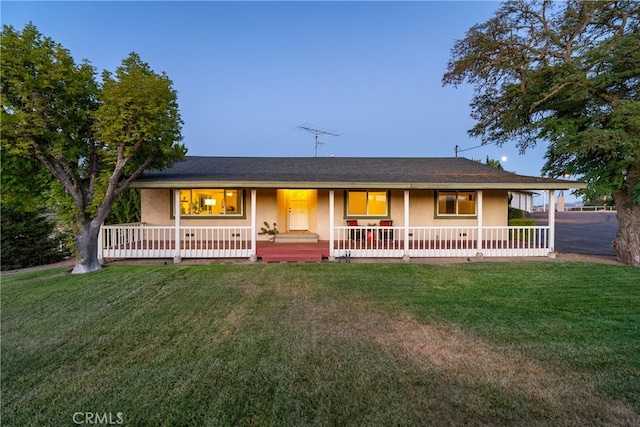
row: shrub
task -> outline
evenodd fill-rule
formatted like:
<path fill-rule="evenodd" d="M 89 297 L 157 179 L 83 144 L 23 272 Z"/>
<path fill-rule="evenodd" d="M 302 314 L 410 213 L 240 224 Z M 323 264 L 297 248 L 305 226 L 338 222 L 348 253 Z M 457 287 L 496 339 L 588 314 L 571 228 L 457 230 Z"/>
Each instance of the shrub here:
<path fill-rule="evenodd" d="M 519 219 L 526 218 L 530 217 L 530 216 L 529 212 L 517 208 L 511 207 L 509 207 L 508 212 L 508 214 L 509 220 L 514 219 Z"/>
<path fill-rule="evenodd" d="M 1 226 L 2 232 L 0 236 L 1 258 L 1 270 L 9 270 L 47 264 L 60 261 L 70 254 L 63 244 L 63 236 L 57 230 L 54 222 L 37 212 L 24 211 L 21 207 L 3 204 L 1 210 Z"/>
<path fill-rule="evenodd" d="M 518 227 L 526 227 L 535 226 L 535 220 L 530 218 L 519 218 L 517 219 L 511 219 L 507 222 L 509 226 Z M 522 240 L 529 241 L 533 240 L 535 230 L 531 229 L 528 233 L 521 232 L 516 234 L 516 237 L 518 237 L 518 240 Z M 509 230 L 509 239 L 512 240 L 514 239 L 513 234 L 515 230 Z"/>
<path fill-rule="evenodd" d="M 509 226 L 535 226 L 535 220 L 530 218 L 520 218 L 516 219 L 510 219 L 509 222 L 508 221 Z"/>
<path fill-rule="evenodd" d="M 113 204 L 109 215 L 105 220 L 105 224 L 119 224 L 136 223 L 141 221 L 141 195 L 139 189 L 129 189 L 122 194 Z"/>

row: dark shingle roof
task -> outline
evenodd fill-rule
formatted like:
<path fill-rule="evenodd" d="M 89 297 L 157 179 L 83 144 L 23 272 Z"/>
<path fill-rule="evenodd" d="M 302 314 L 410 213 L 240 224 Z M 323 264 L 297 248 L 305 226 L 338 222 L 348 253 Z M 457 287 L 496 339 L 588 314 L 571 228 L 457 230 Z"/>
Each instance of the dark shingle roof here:
<path fill-rule="evenodd" d="M 432 158 L 344 157 L 207 157 L 187 156 L 184 160 L 176 162 L 172 168 L 159 171 L 149 171 L 136 181 L 135 187 L 181 187 L 185 186 L 200 187 L 208 186 L 326 188 L 432 188 L 445 188 L 546 189 L 563 189 L 583 187 L 583 184 L 571 181 L 519 175 L 487 166 L 475 161 L 463 158 Z"/>

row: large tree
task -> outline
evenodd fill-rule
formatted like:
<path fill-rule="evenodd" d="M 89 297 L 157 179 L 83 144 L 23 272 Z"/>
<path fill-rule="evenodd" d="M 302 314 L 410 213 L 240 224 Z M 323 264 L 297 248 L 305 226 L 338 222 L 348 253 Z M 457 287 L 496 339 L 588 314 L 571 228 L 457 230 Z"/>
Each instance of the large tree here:
<path fill-rule="evenodd" d="M 552 176 L 561 176 L 567 173 L 581 178 L 589 184 L 584 195 L 593 198 L 599 195 L 613 194 L 618 211 L 619 227 L 614 243 L 620 262 L 640 267 L 640 8 L 635 0 L 607 1 L 518 1 L 504 2 L 492 18 L 469 29 L 465 37 L 455 43 L 442 84 L 456 86 L 466 82 L 475 86 L 475 93 L 471 103 L 472 115 L 477 124 L 468 132 L 486 143 L 502 144 L 515 142 L 522 152 L 538 143 L 548 144 L 542 173 Z"/>
<path fill-rule="evenodd" d="M 115 201 L 146 168 L 165 168 L 184 156 L 186 149 L 180 142 L 182 122 L 178 111 L 177 96 L 171 81 L 164 73 L 157 74 L 133 52 L 114 73 L 103 72 L 101 82 L 97 82 L 95 69 L 87 62 L 76 64 L 68 51 L 48 37 L 44 37 L 31 23 L 20 32 L 9 26 L 3 26 L 0 61 L 2 106 L 1 119 L 2 148 L 13 156 L 35 159 L 42 164 L 54 179 L 48 192 L 59 212 L 73 230 L 76 252 L 75 274 L 101 269 L 97 257 L 99 229 Z"/>

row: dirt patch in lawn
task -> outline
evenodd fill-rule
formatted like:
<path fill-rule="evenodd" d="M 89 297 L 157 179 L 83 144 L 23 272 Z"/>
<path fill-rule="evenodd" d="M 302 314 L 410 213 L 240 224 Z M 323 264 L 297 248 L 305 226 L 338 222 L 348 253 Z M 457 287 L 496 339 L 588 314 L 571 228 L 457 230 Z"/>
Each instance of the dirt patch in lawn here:
<path fill-rule="evenodd" d="M 407 314 L 397 319 L 374 320 L 374 323 L 386 325 L 381 328 L 370 329 L 372 339 L 389 349 L 407 356 L 421 365 L 438 369 L 448 376 L 454 376 L 466 381 L 493 385 L 544 401 L 546 406 L 553 409 L 559 421 L 567 408 L 576 408 L 584 414 L 592 414 L 617 425 L 624 425 L 634 419 L 639 419 L 633 408 L 609 400 L 598 394 L 594 389 L 595 385 L 572 372 L 555 372 L 520 353 L 511 349 L 497 348 L 477 338 L 467 336 L 464 332 L 450 325 L 436 324 L 421 324 Z"/>
<path fill-rule="evenodd" d="M 407 360 L 425 370 L 435 372 L 463 383 L 502 389 L 508 394 L 523 396 L 533 401 L 540 402 L 550 411 L 549 416 L 556 420 L 555 425 L 572 425 L 576 421 L 575 416 L 579 414 L 578 419 L 598 419 L 614 425 L 632 425 L 640 416 L 632 407 L 608 399 L 597 392 L 594 380 L 582 377 L 578 372 L 555 371 L 511 348 L 498 348 L 451 325 L 433 323 L 423 324 L 405 312 L 394 317 L 386 312 L 378 311 L 368 303 L 360 301 L 329 302 L 320 306 L 311 298 L 307 299 L 298 295 L 297 302 L 288 314 L 295 316 L 293 324 L 304 328 L 306 334 L 327 341 L 334 339 L 363 339 L 372 341 L 399 358 Z"/>

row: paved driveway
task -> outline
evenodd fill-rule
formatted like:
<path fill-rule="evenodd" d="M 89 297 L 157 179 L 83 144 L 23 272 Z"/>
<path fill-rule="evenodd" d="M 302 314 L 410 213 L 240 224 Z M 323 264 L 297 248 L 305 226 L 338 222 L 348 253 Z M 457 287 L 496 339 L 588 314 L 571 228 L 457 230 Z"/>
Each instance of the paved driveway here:
<path fill-rule="evenodd" d="M 564 253 L 573 253 L 595 255 L 616 255 L 615 251 L 611 245 L 615 238 L 618 227 L 616 212 L 607 211 L 587 212 L 572 211 L 570 212 L 556 212 L 556 219 L 555 250 Z M 537 212 L 532 214 L 532 218 L 536 220 L 536 225 L 548 225 L 548 213 Z"/>

